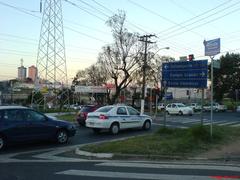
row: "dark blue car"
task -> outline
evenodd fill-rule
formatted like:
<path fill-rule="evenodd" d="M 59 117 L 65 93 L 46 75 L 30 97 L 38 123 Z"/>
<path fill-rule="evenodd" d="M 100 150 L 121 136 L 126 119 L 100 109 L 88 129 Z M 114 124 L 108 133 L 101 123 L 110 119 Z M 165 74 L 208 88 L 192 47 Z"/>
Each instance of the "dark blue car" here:
<path fill-rule="evenodd" d="M 67 143 L 69 137 L 74 136 L 76 132 L 75 126 L 71 123 L 66 121 L 58 120 L 54 118 L 49 117 L 41 113 L 29 108 L 20 106 L 0 106 L 0 151 L 8 144 L 16 142 L 23 142 L 32 141 L 34 142 L 40 140 L 50 140 L 48 139 L 56 140 L 59 144 Z"/>

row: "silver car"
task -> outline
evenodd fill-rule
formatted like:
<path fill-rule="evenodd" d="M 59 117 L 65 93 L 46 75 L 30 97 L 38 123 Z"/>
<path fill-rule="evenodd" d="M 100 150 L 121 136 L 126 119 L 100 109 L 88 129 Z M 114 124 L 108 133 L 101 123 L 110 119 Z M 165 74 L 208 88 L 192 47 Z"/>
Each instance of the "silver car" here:
<path fill-rule="evenodd" d="M 140 115 L 140 112 L 133 108 L 134 107 L 123 105 L 112 105 L 108 106 L 104 106 L 98 109 L 94 112 L 88 113 L 88 115 L 86 121 L 86 127 L 91 128 L 92 128 L 94 132 L 99 132 L 102 130 L 108 130 L 113 134 L 118 134 L 119 131 L 123 129 L 136 128 L 141 128 L 145 130 L 149 130 L 151 127 L 152 122 L 152 118 L 150 116 L 146 115 Z"/>

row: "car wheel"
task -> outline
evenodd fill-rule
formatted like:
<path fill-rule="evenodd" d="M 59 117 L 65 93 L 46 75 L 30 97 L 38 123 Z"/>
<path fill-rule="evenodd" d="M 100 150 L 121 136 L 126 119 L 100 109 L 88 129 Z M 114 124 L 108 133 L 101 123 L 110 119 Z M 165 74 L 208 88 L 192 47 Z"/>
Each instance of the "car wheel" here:
<path fill-rule="evenodd" d="M 166 111 L 166 114 L 170 115 L 169 111 Z"/>
<path fill-rule="evenodd" d="M 57 133 L 56 138 L 57 142 L 61 144 L 67 143 L 68 139 L 68 133 L 64 130 L 59 130 Z"/>
<path fill-rule="evenodd" d="M 180 115 L 183 115 L 183 112 L 181 111 L 180 110 L 178 114 Z"/>
<path fill-rule="evenodd" d="M 151 122 L 148 120 L 144 122 L 142 129 L 146 130 L 150 130 L 151 128 Z"/>
<path fill-rule="evenodd" d="M 0 151 L 4 149 L 6 145 L 6 141 L 4 137 L 0 135 Z"/>
<path fill-rule="evenodd" d="M 101 129 L 95 128 L 91 129 L 93 130 L 93 132 L 97 134 L 100 133 Z"/>
<path fill-rule="evenodd" d="M 113 123 L 110 128 L 110 130 L 111 134 L 115 134 L 114 135 L 118 134 L 119 130 L 119 125 L 117 123 Z"/>

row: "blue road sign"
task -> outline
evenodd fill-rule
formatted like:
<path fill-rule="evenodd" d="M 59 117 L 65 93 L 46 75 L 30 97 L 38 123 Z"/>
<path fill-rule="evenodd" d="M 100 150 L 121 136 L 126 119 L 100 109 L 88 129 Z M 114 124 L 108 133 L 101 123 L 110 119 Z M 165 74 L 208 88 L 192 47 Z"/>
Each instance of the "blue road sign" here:
<path fill-rule="evenodd" d="M 220 38 L 216 38 L 218 39 L 215 39 L 207 41 L 203 40 L 205 41 L 203 42 L 205 47 L 205 56 L 214 56 L 220 53 Z"/>
<path fill-rule="evenodd" d="M 173 93 L 171 92 L 166 92 L 165 98 L 167 99 L 165 100 L 172 100 L 173 98 Z"/>
<path fill-rule="evenodd" d="M 163 63 L 162 68 L 162 85 L 166 87 L 170 87 L 189 88 L 206 88 L 207 86 L 208 61 L 206 60 L 199 60 L 197 61 L 179 61 L 175 62 Z"/>

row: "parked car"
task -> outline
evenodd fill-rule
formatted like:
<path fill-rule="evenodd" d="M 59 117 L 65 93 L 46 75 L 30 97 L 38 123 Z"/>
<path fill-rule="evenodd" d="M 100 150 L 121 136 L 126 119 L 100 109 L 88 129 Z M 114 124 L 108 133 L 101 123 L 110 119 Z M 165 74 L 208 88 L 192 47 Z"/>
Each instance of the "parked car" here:
<path fill-rule="evenodd" d="M 134 128 L 141 128 L 147 130 L 151 129 L 152 120 L 150 116 L 146 115 L 140 115 L 140 112 L 133 108 L 134 107 L 123 105 L 113 105 L 111 106 L 104 106 L 96 110 L 95 112 L 89 113 L 86 122 L 86 127 L 91 128 L 92 128 L 94 132 L 99 132 L 102 130 L 108 130 L 113 134 L 118 134 L 119 131 L 123 129 Z"/>
<path fill-rule="evenodd" d="M 190 106 L 193 110 L 194 111 L 201 111 L 202 108 L 200 104 L 196 103 L 191 103 Z"/>
<path fill-rule="evenodd" d="M 237 112 L 239 112 L 240 114 L 240 106 L 237 106 L 236 111 Z"/>
<path fill-rule="evenodd" d="M 227 110 L 226 106 L 222 104 L 217 103 L 213 103 L 213 111 L 218 112 L 222 111 L 223 112 Z M 211 111 L 211 103 L 207 103 L 209 104 L 205 104 L 203 107 L 203 110 L 207 112 L 207 111 Z"/>
<path fill-rule="evenodd" d="M 0 151 L 8 144 L 19 142 L 26 142 L 31 141 L 35 142 L 41 140 L 48 140 L 52 139 L 62 144 L 67 142 L 70 137 L 75 135 L 76 130 L 75 126 L 71 123 L 66 121 L 59 120 L 56 118 L 52 118 L 34 110 L 26 107 L 18 106 L 0 106 Z"/>
<path fill-rule="evenodd" d="M 72 104 L 71 106 L 70 104 L 70 108 L 76 110 L 77 110 L 81 109 L 81 105 L 76 104 Z"/>
<path fill-rule="evenodd" d="M 88 114 L 89 112 L 93 112 L 94 111 L 100 107 L 99 105 L 84 105 L 86 106 L 82 106 L 81 111 L 80 109 L 76 116 L 76 118 L 75 118 L 79 125 L 85 126 L 85 122 Z"/>
<path fill-rule="evenodd" d="M 170 103 L 172 104 L 168 104 L 166 107 L 166 110 L 167 114 L 171 114 L 186 115 L 193 115 L 193 110 L 192 108 L 187 106 L 182 103 Z"/>

